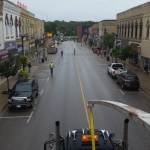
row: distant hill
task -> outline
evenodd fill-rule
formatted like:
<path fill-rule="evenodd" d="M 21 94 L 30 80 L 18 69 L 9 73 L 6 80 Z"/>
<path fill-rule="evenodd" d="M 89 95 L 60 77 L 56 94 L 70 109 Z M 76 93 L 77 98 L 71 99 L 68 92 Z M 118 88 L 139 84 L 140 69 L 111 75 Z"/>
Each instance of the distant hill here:
<path fill-rule="evenodd" d="M 91 27 L 92 25 L 97 23 L 98 22 L 86 21 L 82 22 L 72 21 L 68 22 L 62 21 L 55 20 L 57 21 L 51 22 L 49 21 L 44 23 L 45 27 L 45 32 L 50 32 L 54 35 L 58 34 L 57 33 L 57 32 L 61 32 L 64 33 L 65 36 L 71 36 L 69 35 L 73 36 L 76 35 L 76 27 L 78 26 L 82 26 Z"/>

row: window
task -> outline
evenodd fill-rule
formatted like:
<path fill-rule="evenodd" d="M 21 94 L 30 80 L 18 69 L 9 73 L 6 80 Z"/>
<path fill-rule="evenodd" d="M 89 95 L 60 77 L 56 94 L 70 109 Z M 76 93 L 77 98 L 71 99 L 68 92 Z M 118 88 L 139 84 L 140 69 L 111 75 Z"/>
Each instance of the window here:
<path fill-rule="evenodd" d="M 137 38 L 138 25 L 137 21 L 136 20 L 135 27 L 135 38 Z"/>
<path fill-rule="evenodd" d="M 146 38 L 149 38 L 149 31 L 150 25 L 148 20 L 146 28 Z"/>
<path fill-rule="evenodd" d="M 9 24 L 8 14 L 6 14 L 5 19 L 5 24 L 6 34 L 6 38 L 9 38 L 9 32 L 8 34 L 9 30 L 8 32 Z"/>

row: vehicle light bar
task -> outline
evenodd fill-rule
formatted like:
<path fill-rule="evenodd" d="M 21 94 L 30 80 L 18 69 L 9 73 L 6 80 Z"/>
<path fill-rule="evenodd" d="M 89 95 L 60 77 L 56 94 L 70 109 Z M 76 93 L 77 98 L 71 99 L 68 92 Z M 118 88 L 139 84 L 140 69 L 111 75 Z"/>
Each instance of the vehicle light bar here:
<path fill-rule="evenodd" d="M 92 140 L 92 139 L 91 135 L 82 135 L 82 142 L 91 142 Z M 98 142 L 99 138 L 97 135 L 94 135 L 94 138 L 95 142 Z"/>

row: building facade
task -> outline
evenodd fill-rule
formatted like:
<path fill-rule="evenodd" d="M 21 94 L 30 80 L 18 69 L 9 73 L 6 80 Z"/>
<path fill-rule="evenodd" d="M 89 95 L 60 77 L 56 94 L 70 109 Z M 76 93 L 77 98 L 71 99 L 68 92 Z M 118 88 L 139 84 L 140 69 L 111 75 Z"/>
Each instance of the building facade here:
<path fill-rule="evenodd" d="M 15 58 L 14 64 L 15 63 L 17 63 L 17 59 L 20 55 L 25 54 L 29 59 L 35 55 L 35 51 L 37 50 L 35 46 L 36 40 L 36 38 L 41 39 L 44 32 L 44 21 L 37 19 L 34 14 L 28 11 L 27 11 L 25 7 L 20 7 L 24 5 L 19 6 L 7 0 L 1 0 L 0 3 L 0 64 L 9 59 L 12 57 Z M 23 51 L 23 46 L 24 48 L 24 54 Z"/>
<path fill-rule="evenodd" d="M 117 14 L 117 31 L 118 37 L 121 41 L 121 45 L 123 46 L 124 45 L 131 44 L 136 51 L 137 53 L 137 57 L 135 63 L 139 64 L 139 65 L 142 69 L 144 64 L 146 61 L 149 63 L 149 70 L 150 68 L 150 50 L 149 52 L 150 35 L 149 31 L 150 29 L 150 25 L 149 21 L 150 17 L 149 12 L 150 14 L 150 2 L 149 2 L 147 3 L 146 3 L 130 9 L 121 13 Z"/>
<path fill-rule="evenodd" d="M 11 57 L 15 57 L 18 52 L 16 48 L 16 38 L 20 37 L 19 36 L 20 16 L 21 9 L 13 3 L 5 0 L 1 1 L 3 2 L 3 6 L 2 10 L 3 18 L 2 25 L 3 29 L 3 33 L 4 49 L 9 52 L 8 53 L 9 58 Z"/>

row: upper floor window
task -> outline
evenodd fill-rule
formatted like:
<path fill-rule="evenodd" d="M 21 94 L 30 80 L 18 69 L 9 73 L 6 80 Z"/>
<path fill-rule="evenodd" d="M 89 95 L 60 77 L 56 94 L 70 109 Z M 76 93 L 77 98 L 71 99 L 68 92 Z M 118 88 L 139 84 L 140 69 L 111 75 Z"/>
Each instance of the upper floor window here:
<path fill-rule="evenodd" d="M 138 25 L 137 21 L 136 20 L 135 27 L 135 38 L 137 38 Z"/>
<path fill-rule="evenodd" d="M 141 19 L 139 26 L 139 37 L 141 40 L 142 36 L 142 32 L 143 24 Z"/>
<path fill-rule="evenodd" d="M 5 26 L 6 34 L 6 38 L 10 37 L 9 36 L 9 30 L 8 32 L 9 27 L 9 23 L 8 14 L 6 12 L 5 19 Z"/>
<path fill-rule="evenodd" d="M 131 26 L 131 38 L 133 38 L 133 33 L 134 25 L 132 21 Z"/>
<path fill-rule="evenodd" d="M 148 20 L 146 28 L 146 38 L 149 38 L 149 32 L 150 24 Z"/>
<path fill-rule="evenodd" d="M 127 35 L 129 38 L 130 34 L 130 21 L 128 24 L 128 33 Z"/>

